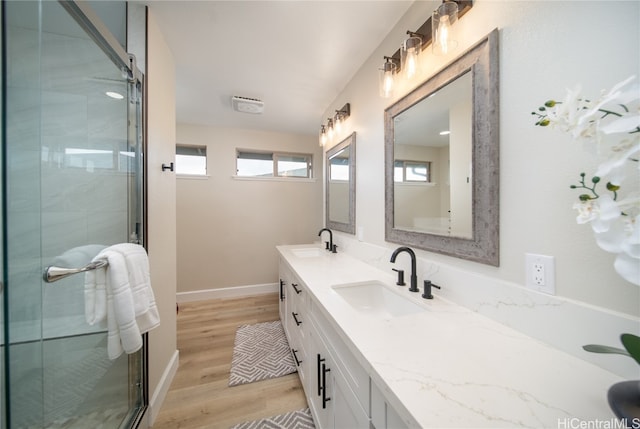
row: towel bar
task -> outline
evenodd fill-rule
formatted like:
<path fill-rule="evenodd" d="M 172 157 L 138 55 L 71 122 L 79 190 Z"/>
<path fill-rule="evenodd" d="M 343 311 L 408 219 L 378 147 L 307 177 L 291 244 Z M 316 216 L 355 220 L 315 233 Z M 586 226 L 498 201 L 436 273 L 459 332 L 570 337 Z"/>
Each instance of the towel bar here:
<path fill-rule="evenodd" d="M 108 265 L 108 260 L 100 260 L 98 261 L 94 261 L 80 268 L 65 268 L 53 266 L 50 266 L 45 269 L 43 276 L 43 280 L 47 283 L 51 283 L 60 280 L 69 276 L 75 274 L 88 271 L 93 270 L 104 267 Z"/>

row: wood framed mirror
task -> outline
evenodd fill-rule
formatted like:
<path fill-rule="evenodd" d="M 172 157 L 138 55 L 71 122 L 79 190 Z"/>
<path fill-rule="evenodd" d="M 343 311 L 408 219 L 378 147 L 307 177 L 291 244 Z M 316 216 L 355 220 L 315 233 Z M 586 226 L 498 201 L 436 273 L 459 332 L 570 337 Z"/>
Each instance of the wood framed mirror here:
<path fill-rule="evenodd" d="M 434 252 L 495 266 L 499 266 L 499 90 L 498 67 L 498 30 L 496 29 L 438 73 L 385 110 L 385 237 L 387 241 L 407 245 Z"/>

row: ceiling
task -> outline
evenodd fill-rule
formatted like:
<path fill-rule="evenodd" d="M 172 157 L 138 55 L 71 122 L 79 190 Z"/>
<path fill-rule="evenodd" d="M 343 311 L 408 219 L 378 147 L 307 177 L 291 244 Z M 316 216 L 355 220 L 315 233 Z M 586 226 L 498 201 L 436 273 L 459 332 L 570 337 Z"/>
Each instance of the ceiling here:
<path fill-rule="evenodd" d="M 298 0 L 282 1 L 156 1 L 145 1 L 150 8 L 173 54 L 176 68 L 177 122 L 316 135 L 323 120 L 322 115 L 406 11 L 412 2 L 403 0 L 315 1 Z M 235 112 L 231 107 L 231 97 L 235 95 L 263 100 L 265 107 L 262 115 Z"/>

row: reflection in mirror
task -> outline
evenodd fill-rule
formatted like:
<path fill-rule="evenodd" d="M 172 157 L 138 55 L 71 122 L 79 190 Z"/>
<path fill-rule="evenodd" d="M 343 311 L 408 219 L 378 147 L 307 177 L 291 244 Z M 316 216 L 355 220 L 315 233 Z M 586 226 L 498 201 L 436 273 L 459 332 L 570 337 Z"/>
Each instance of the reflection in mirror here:
<path fill-rule="evenodd" d="M 385 240 L 496 266 L 499 265 L 499 169 L 498 101 L 499 97 L 498 66 L 498 29 L 485 38 L 427 81 L 385 110 Z"/>
<path fill-rule="evenodd" d="M 354 132 L 339 144 L 327 151 L 326 158 L 326 223 L 329 228 L 340 231 L 355 234 L 355 143 L 356 137 Z"/>
<path fill-rule="evenodd" d="M 467 72 L 447 85 L 393 118 L 394 124 L 394 227 L 398 229 L 467 238 L 472 238 L 472 195 L 471 184 L 472 124 L 471 73 Z"/>

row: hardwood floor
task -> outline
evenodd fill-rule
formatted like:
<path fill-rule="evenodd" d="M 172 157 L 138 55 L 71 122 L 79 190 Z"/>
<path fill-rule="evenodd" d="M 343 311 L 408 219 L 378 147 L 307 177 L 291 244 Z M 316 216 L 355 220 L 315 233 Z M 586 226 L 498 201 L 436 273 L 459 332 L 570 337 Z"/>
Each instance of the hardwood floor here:
<path fill-rule="evenodd" d="M 271 416 L 307 407 L 306 400 L 297 373 L 277 378 L 232 387 L 228 386 L 229 372 L 231 364 L 236 329 L 239 325 L 279 320 L 277 293 L 252 297 L 225 299 L 180 304 L 180 310 L 177 319 L 177 341 L 180 354 L 179 368 L 152 429 L 164 429 L 229 428 L 237 423 Z"/>

